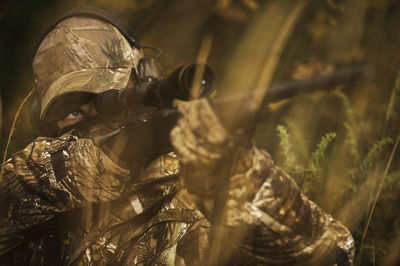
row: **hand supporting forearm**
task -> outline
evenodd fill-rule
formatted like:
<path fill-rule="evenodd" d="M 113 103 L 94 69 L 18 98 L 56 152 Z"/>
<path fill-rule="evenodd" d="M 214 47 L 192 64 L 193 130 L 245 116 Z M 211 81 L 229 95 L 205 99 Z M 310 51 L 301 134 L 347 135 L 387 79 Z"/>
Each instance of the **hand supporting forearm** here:
<path fill-rule="evenodd" d="M 247 179 L 257 182 L 262 174 L 264 180 L 252 199 L 227 210 L 227 223 L 230 232 L 242 231 L 237 244 L 237 248 L 246 254 L 248 258 L 256 263 L 261 263 L 271 265 L 333 265 L 337 263 L 341 265 L 351 265 L 354 255 L 354 240 L 346 227 L 321 210 L 317 205 L 301 194 L 294 180 L 274 164 L 267 152 L 254 150 L 253 165 L 249 170 Z"/>

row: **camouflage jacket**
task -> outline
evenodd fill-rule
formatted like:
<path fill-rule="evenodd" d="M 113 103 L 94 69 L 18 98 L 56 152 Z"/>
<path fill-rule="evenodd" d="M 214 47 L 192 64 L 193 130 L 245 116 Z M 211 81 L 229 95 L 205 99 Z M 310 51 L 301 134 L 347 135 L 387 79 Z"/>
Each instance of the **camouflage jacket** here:
<path fill-rule="evenodd" d="M 16 153 L 4 164 L 4 175 L 1 181 L 0 250 L 0 264 L 11 265 L 205 265 L 209 240 L 214 230 L 207 215 L 200 212 L 191 195 L 184 187 L 180 174 L 180 161 L 173 153 L 161 155 L 135 174 L 118 165 L 90 140 L 70 135 L 65 135 L 59 138 L 39 138 L 22 150 Z M 267 153 L 253 147 L 244 153 L 231 179 L 230 197 L 234 199 L 244 193 L 251 196 L 236 204 L 228 204 L 227 220 L 224 229 L 224 252 L 228 265 L 352 265 L 354 242 L 347 228 L 327 214 L 300 193 L 294 181 L 275 165 Z M 243 181 L 251 186 L 243 192 Z"/>

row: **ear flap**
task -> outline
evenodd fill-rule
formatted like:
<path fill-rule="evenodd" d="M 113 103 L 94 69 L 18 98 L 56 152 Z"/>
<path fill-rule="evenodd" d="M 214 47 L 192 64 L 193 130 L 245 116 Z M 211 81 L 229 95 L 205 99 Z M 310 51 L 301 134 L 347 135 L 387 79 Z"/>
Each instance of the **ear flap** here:
<path fill-rule="evenodd" d="M 161 68 L 158 63 L 154 58 L 152 58 L 144 57 L 140 59 L 138 69 L 138 80 L 141 82 L 148 82 L 160 80 L 162 77 L 162 72 Z"/>

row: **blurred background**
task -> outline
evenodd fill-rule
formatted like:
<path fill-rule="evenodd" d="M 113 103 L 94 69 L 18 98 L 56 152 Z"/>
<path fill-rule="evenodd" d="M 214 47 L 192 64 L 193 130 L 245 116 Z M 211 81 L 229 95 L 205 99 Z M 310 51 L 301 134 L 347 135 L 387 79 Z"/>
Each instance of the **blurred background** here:
<path fill-rule="evenodd" d="M 183 64 L 196 62 L 200 56 L 213 67 L 217 78 L 217 97 L 302 79 L 321 74 L 329 74 L 349 66 L 362 65 L 372 70 L 364 78 L 345 83 L 332 92 L 320 92 L 295 97 L 271 104 L 269 115 L 259 124 L 254 140 L 259 147 L 267 149 L 280 166 L 293 176 L 304 193 L 337 219 L 345 223 L 352 231 L 357 243 L 357 264 L 362 265 L 400 265 L 400 153 L 398 149 L 400 113 L 400 1 L 394 0 L 264 0 L 146 0 L 71 0 L 67 1 L 35 0 L 1 0 L 0 5 L 0 58 L 1 122 L 1 150 L 3 154 L 15 115 L 21 103 L 33 86 L 31 63 L 42 32 L 55 20 L 70 9 L 81 6 L 95 6 L 114 13 L 133 27 L 142 44 L 157 46 L 163 51 L 160 62 L 167 74 Z M 28 101 L 17 120 L 7 156 L 22 148 L 35 137 L 30 127 Z"/>

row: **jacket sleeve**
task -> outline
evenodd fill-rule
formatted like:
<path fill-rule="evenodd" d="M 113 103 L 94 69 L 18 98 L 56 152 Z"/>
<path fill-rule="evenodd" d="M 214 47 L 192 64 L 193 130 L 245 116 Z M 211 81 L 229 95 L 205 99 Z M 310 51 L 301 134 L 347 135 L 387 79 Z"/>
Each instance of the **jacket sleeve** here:
<path fill-rule="evenodd" d="M 0 181 L 0 201 L 2 207 L 0 211 L 0 255 L 4 254 L 20 244 L 28 235 L 33 234 L 38 227 L 49 221 L 57 215 L 83 206 L 87 203 L 105 201 L 116 199 L 121 191 L 124 181 L 129 176 L 129 171 L 121 168 L 110 160 L 107 156 L 103 156 L 102 151 L 94 145 L 90 139 L 79 139 L 71 135 L 67 135 L 56 139 L 48 138 L 38 138 L 24 149 L 14 154 L 3 166 L 4 173 Z"/>
<path fill-rule="evenodd" d="M 182 161 L 183 177 L 186 187 L 196 205 L 206 217 L 212 220 L 216 195 L 220 193 L 217 180 L 227 173 L 230 175 L 229 181 L 228 196 L 226 204 L 226 233 L 224 245 L 224 250 L 234 250 L 251 265 L 257 264 L 276 265 L 344 265 L 351 264 L 353 259 L 354 243 L 351 235 L 347 228 L 324 212 L 305 196 L 301 194 L 294 180 L 278 167 L 274 163 L 268 153 L 257 149 L 251 145 L 245 136 L 237 135 L 228 132 L 219 120 L 212 107 L 205 98 L 177 105 L 181 115 L 177 124 L 171 132 L 171 141 Z M 231 244 L 231 249 L 225 246 Z M 228 253 L 227 258 L 231 257 Z"/>
<path fill-rule="evenodd" d="M 354 257 L 354 242 L 350 232 L 343 224 L 335 220 L 323 211 L 319 207 L 300 192 L 294 180 L 280 168 L 276 166 L 268 153 L 253 147 L 244 152 L 234 175 L 231 179 L 227 212 L 227 223 L 231 235 L 240 235 L 235 239 L 240 239 L 235 245 L 247 259 L 249 263 L 272 265 L 352 265 Z"/>

